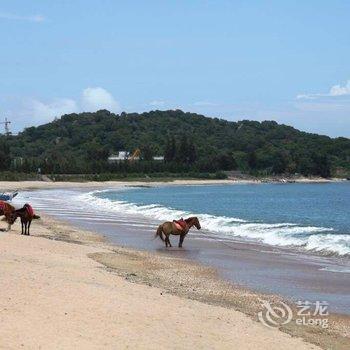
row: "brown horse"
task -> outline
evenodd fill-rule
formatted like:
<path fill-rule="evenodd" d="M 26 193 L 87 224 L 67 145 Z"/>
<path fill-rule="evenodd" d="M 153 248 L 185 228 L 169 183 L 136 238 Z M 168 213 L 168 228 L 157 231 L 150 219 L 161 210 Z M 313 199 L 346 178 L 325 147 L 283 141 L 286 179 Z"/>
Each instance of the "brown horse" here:
<path fill-rule="evenodd" d="M 33 219 L 38 219 L 41 217 L 35 214 L 33 209 L 30 205 L 26 203 L 22 208 L 15 211 L 16 216 L 19 216 L 21 219 L 21 234 L 24 235 L 30 235 L 30 226 Z"/>
<path fill-rule="evenodd" d="M 4 201 L 0 201 L 0 216 L 5 216 L 5 218 L 3 218 L 3 221 L 6 221 L 8 224 L 6 231 L 8 231 L 11 229 L 11 225 L 15 222 L 17 218 L 14 207 L 8 203 Z"/>
<path fill-rule="evenodd" d="M 169 239 L 170 234 L 177 235 L 181 236 L 180 237 L 178 246 L 181 248 L 185 237 L 192 226 L 195 226 L 198 230 L 202 227 L 201 226 L 197 217 L 191 217 L 184 220 L 186 224 L 182 229 L 174 222 L 165 222 L 159 226 L 156 232 L 155 237 L 160 237 L 160 239 L 164 242 L 165 242 L 166 247 L 171 247 L 172 246 Z M 164 239 L 163 234 L 164 232 L 165 237 Z"/>

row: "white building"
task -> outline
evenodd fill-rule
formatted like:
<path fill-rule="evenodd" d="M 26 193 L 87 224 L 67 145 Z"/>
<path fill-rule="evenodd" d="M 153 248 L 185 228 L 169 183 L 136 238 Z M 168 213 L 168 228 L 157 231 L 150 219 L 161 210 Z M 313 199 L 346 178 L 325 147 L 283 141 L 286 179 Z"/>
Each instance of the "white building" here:
<path fill-rule="evenodd" d="M 112 154 L 112 155 L 108 157 L 108 162 L 112 163 L 117 162 L 123 161 L 127 160 L 129 156 L 129 152 L 125 151 L 119 151 L 118 154 Z"/>
<path fill-rule="evenodd" d="M 128 160 L 132 158 L 131 157 L 130 153 L 126 151 L 119 151 L 118 154 L 112 154 L 112 155 L 108 157 L 108 162 L 111 163 L 119 162 Z M 153 159 L 155 161 L 164 161 L 164 156 L 154 156 Z M 137 156 L 133 158 L 132 159 L 132 160 L 137 161 L 141 159 L 139 158 L 141 157 Z"/>

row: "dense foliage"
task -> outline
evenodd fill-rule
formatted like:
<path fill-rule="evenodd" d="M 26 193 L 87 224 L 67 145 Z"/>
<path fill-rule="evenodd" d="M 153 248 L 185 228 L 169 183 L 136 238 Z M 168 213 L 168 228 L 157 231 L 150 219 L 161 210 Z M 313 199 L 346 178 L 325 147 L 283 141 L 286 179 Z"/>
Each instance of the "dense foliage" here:
<path fill-rule="evenodd" d="M 285 125 L 280 125 L 273 121 L 258 122 L 245 120 L 238 122 L 209 118 L 196 114 L 183 112 L 179 110 L 163 111 L 154 111 L 140 114 L 134 113 L 123 113 L 116 115 L 105 110 L 101 110 L 94 113 L 70 114 L 45 125 L 27 128 L 16 136 L 4 137 L 0 138 L 0 170 L 15 170 L 21 172 L 36 172 L 39 167 L 43 173 L 69 174 L 78 173 L 146 173 L 215 172 L 219 170 L 239 170 L 259 175 L 280 174 L 282 173 L 329 176 L 338 169 L 350 170 L 350 140 L 346 138 L 335 138 L 302 132 Z M 137 148 L 141 149 L 141 161 L 108 164 L 107 160 L 108 156 L 123 150 L 131 152 Z M 153 156 L 165 156 L 165 161 L 153 161 Z"/>

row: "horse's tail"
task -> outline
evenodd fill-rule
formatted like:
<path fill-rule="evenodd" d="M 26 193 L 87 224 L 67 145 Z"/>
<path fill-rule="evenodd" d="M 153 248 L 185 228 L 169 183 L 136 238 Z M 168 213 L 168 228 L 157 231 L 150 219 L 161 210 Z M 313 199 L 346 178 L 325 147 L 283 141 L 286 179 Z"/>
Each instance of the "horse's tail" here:
<path fill-rule="evenodd" d="M 164 243 L 163 231 L 163 229 L 162 225 L 159 225 L 159 226 L 157 230 L 154 238 L 155 238 L 159 237 Z"/>

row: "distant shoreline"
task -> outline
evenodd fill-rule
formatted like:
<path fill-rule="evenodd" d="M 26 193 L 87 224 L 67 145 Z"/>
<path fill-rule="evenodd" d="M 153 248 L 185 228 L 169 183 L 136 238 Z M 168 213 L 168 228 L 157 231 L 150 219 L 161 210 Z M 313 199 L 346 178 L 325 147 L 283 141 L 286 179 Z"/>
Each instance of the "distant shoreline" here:
<path fill-rule="evenodd" d="M 62 182 L 34 181 L 0 181 L 0 191 L 26 190 L 33 189 L 45 189 L 87 187 L 96 188 L 109 187 L 150 186 L 175 185 L 203 185 L 226 184 L 256 184 L 277 183 L 281 184 L 288 183 L 303 183 L 307 184 L 320 183 L 332 183 L 348 181 L 347 179 L 337 178 L 331 178 L 327 179 L 319 177 L 315 177 L 311 178 L 305 177 L 289 178 L 280 177 L 276 178 L 251 178 L 247 179 L 235 178 L 223 179 L 225 180 L 215 179 L 210 180 L 204 179 L 177 179 L 170 181 L 165 180 L 147 181 L 142 180 L 142 181 L 137 180 L 133 181 L 129 180 L 121 181 L 90 181 L 84 182 L 66 181 Z"/>

